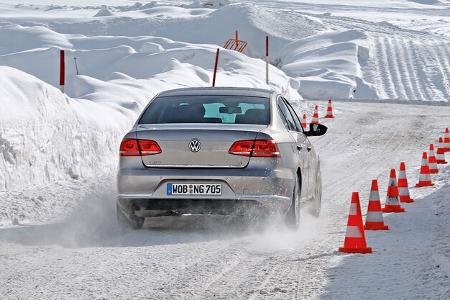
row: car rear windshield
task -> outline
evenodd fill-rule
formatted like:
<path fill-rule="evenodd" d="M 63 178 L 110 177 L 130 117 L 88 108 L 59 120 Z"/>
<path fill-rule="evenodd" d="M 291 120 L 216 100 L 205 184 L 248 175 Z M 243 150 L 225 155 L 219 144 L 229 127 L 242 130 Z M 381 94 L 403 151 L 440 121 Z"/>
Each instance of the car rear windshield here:
<path fill-rule="evenodd" d="M 270 103 L 269 98 L 240 96 L 168 96 L 164 97 L 158 97 L 152 101 L 143 114 L 138 124 L 156 124 L 179 123 L 213 123 L 236 124 L 249 124 L 268 125 L 270 122 Z"/>

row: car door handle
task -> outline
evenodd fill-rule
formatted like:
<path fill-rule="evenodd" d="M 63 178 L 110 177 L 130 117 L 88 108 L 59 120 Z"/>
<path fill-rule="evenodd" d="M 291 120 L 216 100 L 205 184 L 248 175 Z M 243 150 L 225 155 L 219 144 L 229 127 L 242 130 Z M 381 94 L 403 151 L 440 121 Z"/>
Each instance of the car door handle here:
<path fill-rule="evenodd" d="M 303 149 L 303 146 L 299 145 L 297 145 L 297 150 L 300 151 Z"/>
<path fill-rule="evenodd" d="M 307 151 L 310 152 L 312 149 L 312 147 L 307 147 Z"/>

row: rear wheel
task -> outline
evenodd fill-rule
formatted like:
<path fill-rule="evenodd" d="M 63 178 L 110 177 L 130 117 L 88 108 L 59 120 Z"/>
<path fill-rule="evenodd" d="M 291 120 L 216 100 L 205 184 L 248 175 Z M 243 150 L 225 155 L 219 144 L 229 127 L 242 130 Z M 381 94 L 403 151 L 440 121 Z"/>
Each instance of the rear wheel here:
<path fill-rule="evenodd" d="M 128 216 L 126 216 L 124 212 L 120 209 L 119 205 L 116 206 L 116 211 L 117 219 L 119 226 L 123 229 L 141 229 L 143 226 L 145 219 L 146 218 L 141 217 L 137 217 L 133 212 Z"/>
<path fill-rule="evenodd" d="M 285 221 L 287 226 L 293 229 L 297 229 L 299 227 L 300 215 L 300 205 L 299 207 L 301 189 L 300 185 L 300 181 L 299 178 L 297 178 L 293 193 L 291 206 L 285 217 Z"/>

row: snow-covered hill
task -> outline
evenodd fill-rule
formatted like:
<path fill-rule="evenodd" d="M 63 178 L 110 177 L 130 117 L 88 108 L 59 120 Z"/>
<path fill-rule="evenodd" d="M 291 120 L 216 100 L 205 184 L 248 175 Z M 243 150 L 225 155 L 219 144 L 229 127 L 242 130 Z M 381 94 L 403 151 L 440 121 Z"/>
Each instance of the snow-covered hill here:
<path fill-rule="evenodd" d="M 140 40 L 147 40 L 147 50 L 165 52 L 163 45 L 157 46 L 162 41 L 151 42 L 149 36 L 166 38 L 191 44 L 212 44 L 223 45 L 228 38 L 234 37 L 234 31 L 239 29 L 241 39 L 248 41 L 247 55 L 258 59 L 264 54 L 264 38 L 267 33 L 270 37 L 270 61 L 289 75 L 300 80 L 303 84 L 297 91 L 304 97 L 313 99 L 334 98 L 344 99 L 351 98 L 367 99 L 371 98 L 405 100 L 438 101 L 448 101 L 449 87 L 445 82 L 447 68 L 446 51 L 449 38 L 442 29 L 450 23 L 450 19 L 446 14 L 448 3 L 443 1 L 434 2 L 398 0 L 389 2 L 389 8 L 382 5 L 386 2 L 374 1 L 353 2 L 345 1 L 337 5 L 327 1 L 305 1 L 281 2 L 259 1 L 255 3 L 230 3 L 223 1 L 172 1 L 129 4 L 121 1 L 104 2 L 99 1 L 94 4 L 63 5 L 64 1 L 50 4 L 45 1 L 14 6 L 0 3 L 3 22 L 0 33 L 2 37 L 15 35 L 14 40 L 0 39 L 0 54 L 11 55 L 20 51 L 53 47 L 83 50 L 118 48 L 110 51 L 121 51 L 125 55 L 130 51 L 142 52 Z M 2 64 L 17 66 L 27 72 L 30 66 L 16 65 L 7 58 L 1 60 Z M 203 58 L 201 68 L 211 68 L 212 62 Z M 105 73 L 120 72 L 113 63 Z M 110 13 L 105 16 L 97 15 L 105 9 Z M 358 15 L 361 10 L 366 11 L 363 18 Z M 153 69 L 161 70 L 150 60 Z M 88 60 L 89 53 L 85 53 L 84 59 Z M 173 44 L 167 50 L 177 46 Z"/>

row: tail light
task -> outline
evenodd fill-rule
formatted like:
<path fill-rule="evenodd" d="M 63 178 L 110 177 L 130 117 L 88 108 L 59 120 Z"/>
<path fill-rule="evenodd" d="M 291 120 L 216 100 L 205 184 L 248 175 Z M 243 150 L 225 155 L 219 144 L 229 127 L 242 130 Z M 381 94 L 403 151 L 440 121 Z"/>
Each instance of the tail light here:
<path fill-rule="evenodd" d="M 121 142 L 120 149 L 120 156 L 146 156 L 151 155 L 158 154 L 162 152 L 160 147 L 157 142 L 152 140 L 134 139 L 125 139 Z"/>
<path fill-rule="evenodd" d="M 230 154 L 243 156 L 254 157 L 276 157 L 280 156 L 275 140 L 260 140 L 242 140 L 234 142 L 232 146 L 230 147 L 229 152 Z"/>

